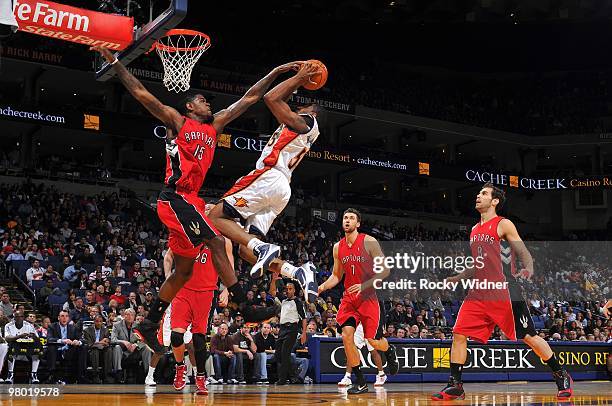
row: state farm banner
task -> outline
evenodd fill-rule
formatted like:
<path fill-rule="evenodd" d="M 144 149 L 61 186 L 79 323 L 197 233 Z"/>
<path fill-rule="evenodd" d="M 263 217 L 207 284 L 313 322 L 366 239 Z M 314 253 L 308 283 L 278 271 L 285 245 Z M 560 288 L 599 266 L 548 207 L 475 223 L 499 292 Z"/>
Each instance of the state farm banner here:
<path fill-rule="evenodd" d="M 98 12 L 47 1 L 27 0 L 18 0 L 14 11 L 15 17 L 19 25 L 19 30 L 56 39 L 68 41 L 90 46 L 100 46 L 115 50 L 121 50 L 127 47 L 132 41 L 134 22 L 132 17 L 120 16 Z"/>

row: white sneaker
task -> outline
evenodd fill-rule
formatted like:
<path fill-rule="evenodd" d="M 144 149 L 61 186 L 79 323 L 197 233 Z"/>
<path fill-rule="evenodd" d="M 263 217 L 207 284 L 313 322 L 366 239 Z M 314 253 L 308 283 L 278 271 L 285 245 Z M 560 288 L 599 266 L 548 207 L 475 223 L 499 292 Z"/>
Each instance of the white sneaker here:
<path fill-rule="evenodd" d="M 229 379 L 228 382 L 230 384 L 238 384 L 238 381 L 235 379 Z"/>
<path fill-rule="evenodd" d="M 352 382 L 350 377 L 344 376 L 340 382 L 338 382 L 338 386 L 341 387 L 347 387 L 352 385 Z"/>
<path fill-rule="evenodd" d="M 145 385 L 148 386 L 156 386 L 156 382 L 155 382 L 154 378 L 148 375 L 147 376 L 145 380 Z"/>
<path fill-rule="evenodd" d="M 376 380 L 374 384 L 375 387 L 380 387 L 384 385 L 387 380 L 387 375 L 385 374 L 381 375 L 377 375 L 376 377 Z"/>
<path fill-rule="evenodd" d="M 299 267 L 295 274 L 295 278 L 299 283 L 304 291 L 306 299 L 308 303 L 315 303 L 317 299 L 318 295 L 318 286 L 316 276 L 316 267 L 310 262 L 308 262 Z"/>
<path fill-rule="evenodd" d="M 306 376 L 304 380 L 304 384 L 313 384 L 313 379 L 308 376 Z"/>
<path fill-rule="evenodd" d="M 216 380 L 212 377 L 208 377 L 207 379 L 207 383 L 210 384 L 216 384 L 218 383 L 217 380 Z"/>

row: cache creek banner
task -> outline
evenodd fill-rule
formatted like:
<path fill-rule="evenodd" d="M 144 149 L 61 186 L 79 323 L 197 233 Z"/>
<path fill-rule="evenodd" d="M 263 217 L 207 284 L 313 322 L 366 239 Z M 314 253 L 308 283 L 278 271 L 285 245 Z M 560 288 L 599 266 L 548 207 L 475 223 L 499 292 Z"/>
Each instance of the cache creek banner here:
<path fill-rule="evenodd" d="M 463 375 L 465 381 L 543 380 L 551 380 L 550 370 L 530 348 L 521 342 L 505 341 L 491 341 L 484 345 L 470 341 L 468 347 L 468 356 Z M 446 382 L 449 374 L 451 340 L 413 340 L 391 339 L 390 342 L 396 346 L 400 369 L 398 375 L 389 378 L 390 382 Z M 606 379 L 607 361 L 612 345 L 607 343 L 565 342 L 549 342 L 560 362 L 572 375 L 575 380 L 586 379 Z M 309 342 L 310 352 L 314 365 L 317 382 L 337 382 L 343 376 L 346 362 L 344 349 L 340 338 L 314 337 Z M 361 351 L 362 365 L 368 366 L 362 371 L 371 375 L 369 380 L 373 380 L 377 370 L 365 347 Z M 383 355 L 383 365 L 387 365 Z"/>

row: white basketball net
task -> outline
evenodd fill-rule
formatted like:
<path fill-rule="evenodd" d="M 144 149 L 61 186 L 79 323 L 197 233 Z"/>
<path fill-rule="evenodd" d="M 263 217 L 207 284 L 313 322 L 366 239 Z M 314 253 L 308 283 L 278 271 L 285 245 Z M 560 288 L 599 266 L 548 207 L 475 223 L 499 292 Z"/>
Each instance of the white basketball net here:
<path fill-rule="evenodd" d="M 169 91 L 173 91 L 177 93 L 187 91 L 190 87 L 190 79 L 193 68 L 200 57 L 210 46 L 210 40 L 208 36 L 196 32 L 190 33 L 173 34 L 171 33 L 159 39 L 155 46 L 156 50 L 162 61 L 164 69 L 163 83 Z"/>

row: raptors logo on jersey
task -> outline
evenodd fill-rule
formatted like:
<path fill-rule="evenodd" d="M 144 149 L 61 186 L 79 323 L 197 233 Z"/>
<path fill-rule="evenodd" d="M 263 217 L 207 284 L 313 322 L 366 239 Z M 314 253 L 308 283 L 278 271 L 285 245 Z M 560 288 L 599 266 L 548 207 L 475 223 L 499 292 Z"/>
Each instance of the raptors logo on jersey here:
<path fill-rule="evenodd" d="M 179 191 L 190 192 L 198 192 L 204 182 L 207 172 L 211 165 L 214 157 L 217 136 L 216 131 L 212 125 L 208 124 L 204 124 L 192 119 L 185 117 L 185 121 L 176 138 L 166 144 L 166 172 L 165 183 L 167 186 L 174 187 Z"/>
<path fill-rule="evenodd" d="M 349 245 L 346 237 L 340 240 L 338 248 L 338 257 L 341 261 L 345 276 L 344 286 L 345 290 L 344 296 L 349 295 L 346 290 L 351 286 L 363 283 L 374 277 L 373 264 L 372 258 L 367 251 L 364 240 L 367 234 L 359 233 L 353 244 Z M 373 288 L 365 292 L 361 292 L 361 296 L 370 295 L 376 295 Z"/>
<path fill-rule="evenodd" d="M 476 224 L 472 229 L 470 236 L 470 247 L 474 258 L 478 257 L 482 258 L 482 267 L 476 267 L 474 279 L 481 280 L 486 280 L 490 282 L 505 282 L 512 279 L 515 272 L 512 254 L 509 244 L 505 241 L 501 241 L 497 233 L 498 226 L 503 217 L 497 216 L 486 222 Z M 470 292 L 471 298 L 478 294 L 474 288 Z M 490 292 L 493 296 L 499 294 L 499 292 Z"/>

